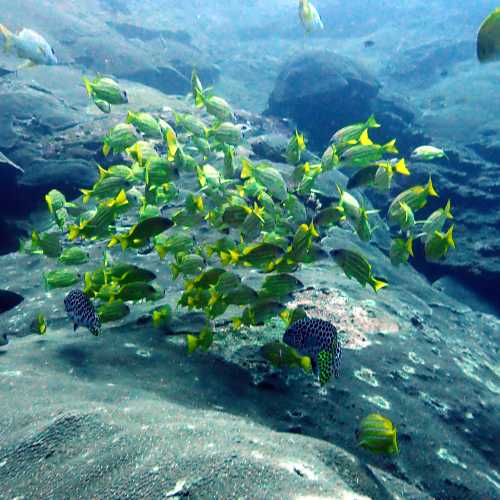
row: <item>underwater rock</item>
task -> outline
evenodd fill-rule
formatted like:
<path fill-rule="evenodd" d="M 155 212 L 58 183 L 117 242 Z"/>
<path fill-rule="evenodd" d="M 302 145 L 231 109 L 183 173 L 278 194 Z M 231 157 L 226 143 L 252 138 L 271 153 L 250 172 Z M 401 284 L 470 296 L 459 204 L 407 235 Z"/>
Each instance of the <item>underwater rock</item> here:
<path fill-rule="evenodd" d="M 19 248 L 19 241 L 21 237 L 27 237 L 28 231 L 23 228 L 18 226 L 14 220 L 14 222 L 4 219 L 1 213 L 2 207 L 0 204 L 0 255 L 12 252 L 16 252 Z M 17 191 L 12 188 L 8 190 L 10 196 Z M 0 196 L 3 201 L 3 191 L 0 186 Z"/>
<path fill-rule="evenodd" d="M 473 310 L 480 311 L 490 314 L 494 314 L 497 312 L 494 307 L 484 300 L 480 295 L 469 288 L 461 281 L 457 277 L 449 276 L 445 276 L 433 282 L 432 286 L 468 306 Z"/>
<path fill-rule="evenodd" d="M 37 83 L 32 74 L 27 78 L 20 75 L 16 78 L 6 77 L 0 81 L 0 99 L 2 103 L 0 110 L 0 141 L 8 155 L 9 162 L 3 154 L 0 158 L 0 168 L 14 174 L 3 177 L 8 181 L 0 186 L 0 214 L 20 215 L 29 213 L 32 208 L 43 201 L 42 195 L 46 189 L 54 185 L 74 189 L 82 183 L 89 186 L 96 178 L 95 167 L 90 161 L 94 153 L 89 153 L 86 161 L 67 157 L 60 136 L 82 122 L 89 121 L 82 111 L 75 107 L 77 100 L 72 99 L 73 105 L 69 105 L 64 98 L 55 94 L 57 78 L 61 79 L 60 88 L 68 83 L 70 74 L 67 69 L 53 67 L 51 71 L 52 79 L 46 82 L 46 86 Z M 17 175 L 24 171 L 24 175 Z"/>
<path fill-rule="evenodd" d="M 397 180 L 397 190 L 403 190 L 417 183 L 425 183 L 430 176 L 439 187 L 439 206 L 444 206 L 448 199 L 452 199 L 452 212 L 455 223 L 455 238 L 459 251 L 449 254 L 444 260 L 437 262 L 426 262 L 420 248 L 416 248 L 415 258 L 411 264 L 433 282 L 447 275 L 460 281 L 462 285 L 473 290 L 498 311 L 500 310 L 500 298 L 497 284 L 500 278 L 500 246 L 497 233 L 500 229 L 499 165 L 481 157 L 472 146 L 459 145 L 450 141 L 439 140 L 450 159 L 437 159 L 432 162 L 412 162 L 409 166 L 412 173 L 412 180 L 401 177 Z M 486 304 L 484 310 L 490 310 L 490 306 Z M 491 136 L 492 144 L 496 137 Z"/>
<path fill-rule="evenodd" d="M 113 28 L 127 38 L 136 38 L 146 42 L 159 38 L 164 40 L 169 39 L 175 40 L 182 43 L 189 44 L 191 43 L 191 37 L 188 32 L 184 31 L 156 30 L 147 28 L 129 23 L 123 23 L 107 22 L 108 26 Z"/>
<path fill-rule="evenodd" d="M 271 372 L 258 352 L 261 345 L 282 336 L 284 325 L 279 321 L 234 333 L 219 323 L 212 350 L 187 356 L 184 338 L 171 334 L 194 328 L 196 323 L 179 314 L 178 332 L 161 332 L 149 322 L 137 322 L 153 308 L 151 304 L 135 304 L 126 318 L 104 327 L 101 337 L 75 334 L 63 311 L 64 289 L 42 290 L 40 274 L 54 267 L 50 258 L 16 253 L 0 257 L 3 281 L 26 298 L 20 305 L 2 315 L 2 331 L 14 332 L 8 355 L 1 357 L 0 381 L 8 392 L 0 402 L 0 426 L 9 438 L 0 444 L 0 453 L 8 462 L 2 469 L 0 496 L 13 497 L 22 489 L 28 496 L 32 487 L 45 497 L 59 496 L 63 488 L 73 488 L 78 496 L 105 496 L 111 489 L 121 496 L 155 497 L 156 487 L 170 492 L 181 479 L 193 496 L 232 497 L 227 491 L 226 464 L 243 476 L 264 474 L 268 498 L 319 495 L 315 486 L 323 488 L 322 495 L 335 498 L 324 478 L 344 480 L 355 493 L 373 498 L 389 498 L 383 490 L 404 492 L 405 498 L 437 497 L 448 491 L 445 480 L 463 471 L 457 464 L 442 461 L 436 451 L 443 447 L 477 473 L 464 476 L 464 484 L 478 497 L 491 498 L 495 488 L 479 474 L 492 474 L 494 454 L 483 455 L 497 434 L 498 379 L 493 371 L 500 327 L 497 318 L 468 309 L 431 285 L 410 266 L 393 267 L 377 244 L 358 244 L 368 257 L 376 274 L 391 284 L 377 294 L 345 276 L 330 258 L 303 267 L 296 275 L 308 290 L 296 294 L 294 301 L 302 304 L 310 317 L 320 317 L 335 324 L 345 348 L 341 377 L 329 385 L 327 397 L 318 391 L 311 376 L 296 370 Z M 361 418 L 374 411 L 383 411 L 408 438 L 401 442 L 401 453 L 395 461 L 370 461 L 382 470 L 365 483 L 362 464 L 372 459 L 355 445 L 355 430 Z M 173 307 L 181 290 L 156 254 L 148 255 L 148 265 L 166 292 L 164 300 Z M 354 245 L 351 230 L 335 228 L 323 243 L 325 247 Z M 48 330 L 44 336 L 28 337 L 33 316 L 38 310 L 47 316 Z M 87 245 L 92 261 L 80 270 L 89 270 L 101 256 L 101 249 Z M 145 257 L 128 252 L 119 258 L 143 266 Z M 308 416 L 295 422 L 282 418 L 287 409 Z M 442 418 L 453 411 L 466 417 L 465 425 Z M 319 465 L 309 445 L 312 436 L 320 439 L 312 441 L 322 449 Z M 300 436 L 284 432 L 279 438 L 268 429 L 301 431 L 301 441 L 288 441 Z M 72 457 L 90 454 L 82 469 L 74 467 Z M 14 394 L 21 398 L 15 408 L 3 408 L 1 401 L 9 402 Z M 250 287 L 259 278 L 254 272 L 242 270 Z M 41 459 L 47 466 L 54 456 L 63 457 L 56 468 L 39 466 Z M 63 468 L 65 484 L 52 480 L 54 471 Z M 99 480 L 90 484 L 83 479 L 97 470 Z M 404 486 L 391 479 L 393 473 L 406 482 Z M 260 496 L 245 483 L 250 498 Z M 207 463 L 221 473 L 217 475 L 204 468 Z M 293 495 L 282 483 L 292 480 Z M 451 382 L 459 389 L 460 397 L 449 389 Z M 336 181 L 333 177 L 324 188 L 332 190 Z M 473 444 L 463 453 L 463 440 Z M 38 361 L 36 373 L 32 371 L 34 356 Z M 202 493 L 196 479 L 204 478 Z M 306 480 L 310 471 L 319 479 Z M 150 491 L 139 489 L 148 483 Z"/>
<path fill-rule="evenodd" d="M 89 100 L 82 82 L 82 73 L 76 69 L 60 66 L 32 68 L 27 72 L 19 72 L 17 76 L 6 76 L 0 80 L 0 142 L 2 149 L 0 156 L 0 169 L 3 181 L 0 185 L 0 217 L 23 217 L 44 204 L 43 197 L 49 189 L 57 188 L 70 198 L 77 196 L 80 188 L 92 186 L 97 178 L 96 162 L 107 164 L 100 152 L 103 137 L 125 109 L 118 106 L 108 115 L 101 113 Z M 131 105 L 146 108 L 154 105 L 156 111 L 176 100 L 151 88 L 130 82 L 124 82 L 125 87 L 129 90 L 133 88 L 134 99 Z M 182 102 L 176 108 L 182 109 Z"/>
<path fill-rule="evenodd" d="M 253 152 L 257 157 L 277 162 L 282 162 L 284 160 L 289 139 L 285 136 L 280 134 L 269 134 L 265 135 L 261 135 L 253 138 L 249 141 Z"/>
<path fill-rule="evenodd" d="M 435 40 L 431 43 L 428 43 L 411 48 L 395 54 L 391 58 L 384 72 L 401 83 L 410 86 L 414 85 L 419 87 L 432 85 L 436 80 L 446 76 L 453 67 L 457 64 L 475 57 L 475 46 L 472 40 Z"/>
<path fill-rule="evenodd" d="M 282 163 L 286 161 L 286 153 L 289 140 L 289 136 L 281 134 L 270 133 L 252 137 L 249 142 L 253 153 L 257 158 L 273 162 Z M 313 154 L 312 155 L 308 149 L 302 153 L 302 159 L 305 161 L 310 161 L 315 158 Z"/>
<path fill-rule="evenodd" d="M 64 497 L 70 490 L 75 497 L 106 497 L 112 492 L 115 497 L 152 498 L 173 496 L 175 492 L 195 498 L 261 498 L 264 490 L 266 498 L 384 498 L 385 488 L 366 468 L 363 461 L 341 447 L 312 437 L 271 430 L 274 426 L 256 422 L 250 414 L 241 417 L 251 398 L 253 403 L 262 398 L 262 389 L 242 387 L 240 370 L 216 360 L 200 356 L 189 358 L 171 343 L 149 347 L 154 357 L 144 357 L 145 349 L 138 349 L 145 336 L 127 330 L 118 335 L 99 338 L 44 335 L 43 341 L 36 335 L 18 344 L 13 340 L 9 355 L 2 357 L 0 376 L 4 396 L 0 403 L 0 427 L 6 436 L 0 444 L 2 463 L 1 497 L 10 498 L 18 496 L 53 498 Z M 397 485 L 400 492 L 417 491 L 411 484 L 395 479 L 386 471 L 383 480 Z M 33 372 L 33 357 L 43 360 Z M 77 468 L 73 462 L 83 456 L 87 457 Z M 39 390 L 41 380 L 47 390 Z M 16 397 L 16 405 L 6 403 Z M 102 342 L 97 350 L 94 341 Z"/>
<path fill-rule="evenodd" d="M 190 91 L 190 79 L 192 68 L 196 66 L 200 77 L 208 84 L 212 84 L 218 79 L 219 71 L 215 65 L 205 62 L 194 48 L 171 39 L 152 39 L 147 46 L 144 42 L 139 46 L 134 43 L 135 38 L 124 38 L 120 33 L 107 29 L 110 39 L 108 44 L 103 44 L 101 38 L 96 36 L 83 37 L 76 47 L 71 44 L 72 53 L 75 62 L 99 73 L 106 74 L 111 74 L 118 78 L 124 78 L 144 84 L 169 94 L 184 94 Z"/>
<path fill-rule="evenodd" d="M 300 129 L 308 132 L 315 146 L 324 145 L 334 131 L 349 123 L 365 120 L 371 112 L 372 101 L 377 95 L 381 87 L 380 83 L 364 68 L 353 60 L 331 51 L 321 50 L 308 50 L 292 57 L 284 63 L 283 68 L 277 78 L 275 86 L 269 100 L 267 114 L 288 117 L 293 119 Z"/>
<path fill-rule="evenodd" d="M 9 198 L 13 204 L 18 203 L 17 192 L 17 184 L 19 177 L 24 174 L 24 170 L 18 165 L 12 161 L 0 151 L 0 177 L 2 181 L 0 184 L 0 234 L 2 223 L 1 225 L 2 206 L 6 206 L 6 202 Z"/>
<path fill-rule="evenodd" d="M 469 145 L 470 148 L 476 152 L 479 156 L 487 161 L 500 165 L 500 138 L 493 137 L 489 137 L 487 141 L 485 138 L 482 142 Z"/>
<path fill-rule="evenodd" d="M 0 314 L 1 314 L 15 307 L 23 301 L 24 297 L 14 292 L 9 291 L 0 289 Z"/>
<path fill-rule="evenodd" d="M 34 27 L 52 43 L 61 64 L 72 64 L 94 72 L 132 80 L 154 87 L 166 93 L 186 93 L 190 90 L 189 80 L 192 67 L 196 66 L 206 85 L 214 85 L 220 73 L 216 65 L 210 62 L 210 57 L 196 44 L 191 45 L 190 35 L 185 30 L 167 30 L 163 26 L 190 26 L 192 22 L 191 15 L 181 6 L 166 10 L 154 4 L 141 8 L 140 15 L 124 0 L 84 0 L 68 7 L 62 2 L 53 4 L 48 15 L 45 4 L 31 0 L 17 0 L 16 7 L 23 15 L 21 22 L 23 26 Z M 0 12 L 9 12 L 12 8 L 10 0 L 0 0 Z M 19 62 L 13 58 L 4 69 L 10 71 L 15 70 Z M 181 14 L 182 18 L 173 22 L 172 17 Z M 110 10 L 113 14 L 112 19 L 117 22 L 110 22 Z M 161 25 L 163 29 L 154 29 Z"/>
<path fill-rule="evenodd" d="M 290 118 L 294 121 L 300 130 L 306 132 L 310 149 L 319 150 L 325 149 L 329 139 L 334 131 L 354 122 L 364 122 L 372 112 L 383 125 L 384 137 L 398 137 L 398 146 L 403 151 L 409 151 L 420 144 L 426 142 L 426 137 L 421 130 L 413 125 L 415 115 L 408 102 L 395 93 L 381 93 L 381 85 L 371 73 L 356 61 L 331 51 L 319 50 L 310 50 L 293 57 L 284 64 L 269 98 L 266 114 Z M 378 131 L 373 129 L 372 134 L 377 140 Z"/>
<path fill-rule="evenodd" d="M 2 182 L 8 181 L 9 177 L 13 175 L 15 176 L 23 174 L 24 170 L 19 166 L 10 160 L 0 151 L 0 162 L 1 174 Z"/>

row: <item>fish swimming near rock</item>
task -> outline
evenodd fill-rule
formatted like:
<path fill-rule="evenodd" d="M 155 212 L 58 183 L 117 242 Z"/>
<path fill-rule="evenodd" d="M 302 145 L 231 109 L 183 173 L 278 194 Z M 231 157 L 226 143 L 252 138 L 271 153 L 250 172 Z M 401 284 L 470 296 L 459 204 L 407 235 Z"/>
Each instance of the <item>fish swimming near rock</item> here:
<path fill-rule="evenodd" d="M 310 357 L 313 371 L 315 375 L 319 377 L 320 384 L 325 385 L 334 373 L 337 379 L 340 375 L 339 370 L 342 352 L 341 346 L 335 326 L 324 320 L 313 318 L 304 318 L 293 323 L 286 331 L 283 338 L 283 342 L 297 350 L 300 355 Z"/>
<path fill-rule="evenodd" d="M 399 449 L 397 439 L 397 431 L 391 420 L 376 413 L 372 413 L 363 419 L 357 432 L 358 444 L 362 447 L 376 454 L 385 454 L 389 455 L 399 453 Z"/>
<path fill-rule="evenodd" d="M 122 89 L 118 83 L 109 77 L 104 77 L 98 76 L 92 81 L 83 76 L 83 81 L 88 95 L 92 98 L 98 107 L 102 110 L 105 108 L 105 112 L 107 112 L 107 108 L 104 103 L 108 103 L 110 105 L 119 105 L 128 103 L 128 96 L 126 91 Z"/>
<path fill-rule="evenodd" d="M 345 249 L 335 249 L 330 252 L 330 254 L 334 260 L 344 272 L 349 279 L 354 278 L 364 287 L 368 283 L 376 292 L 389 285 L 385 282 L 376 278 L 373 274 L 372 267 L 364 255 L 358 252 Z"/>
<path fill-rule="evenodd" d="M 441 149 L 433 146 L 428 145 L 424 145 L 416 148 L 412 151 L 411 158 L 416 160 L 425 161 L 430 161 L 439 158 L 448 158 L 445 152 Z"/>
<path fill-rule="evenodd" d="M 446 255 L 450 247 L 455 248 L 455 243 L 453 239 L 453 230 L 454 226 L 452 224 L 446 233 L 437 230 L 432 234 L 427 237 L 425 244 L 425 256 L 427 261 L 434 262 L 439 260 Z"/>
<path fill-rule="evenodd" d="M 0 24 L 0 32 L 4 39 L 4 50 L 6 53 L 15 52 L 18 58 L 28 60 L 20 68 L 38 65 L 55 65 L 59 63 L 52 47 L 43 36 L 32 30 L 24 28 L 16 34 L 7 29 L 4 25 Z"/>
<path fill-rule="evenodd" d="M 500 7 L 497 7 L 483 22 L 480 27 L 477 37 L 477 57 L 480 63 L 486 63 L 500 60 Z"/>
<path fill-rule="evenodd" d="M 101 331 L 101 321 L 90 299 L 80 290 L 74 289 L 68 293 L 64 300 L 65 309 L 68 315 L 74 324 L 74 331 L 81 326 L 85 327 L 95 336 L 99 335 Z"/>

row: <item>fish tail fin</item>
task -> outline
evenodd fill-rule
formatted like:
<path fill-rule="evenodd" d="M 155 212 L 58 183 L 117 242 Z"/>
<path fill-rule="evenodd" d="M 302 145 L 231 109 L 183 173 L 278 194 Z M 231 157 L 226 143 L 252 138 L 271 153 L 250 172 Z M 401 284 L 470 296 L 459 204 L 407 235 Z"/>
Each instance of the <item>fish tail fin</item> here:
<path fill-rule="evenodd" d="M 378 128 L 381 126 L 380 124 L 376 122 L 375 116 L 372 114 L 367 120 L 365 124 L 366 127 L 369 128 Z"/>
<path fill-rule="evenodd" d="M 397 140 L 393 139 L 382 146 L 384 151 L 387 153 L 392 153 L 397 154 L 399 151 L 397 149 L 395 145 L 396 141 Z"/>
<path fill-rule="evenodd" d="M 92 193 L 92 191 L 87 189 L 80 189 L 80 190 L 84 196 L 83 197 L 83 203 L 86 204 L 88 203 L 91 197 Z"/>
<path fill-rule="evenodd" d="M 54 213 L 54 211 L 51 198 L 49 195 L 45 195 L 45 200 L 47 204 L 49 212 L 52 213 Z"/>
<path fill-rule="evenodd" d="M 409 237 L 406 243 L 406 248 L 408 252 L 411 257 L 414 257 L 413 250 L 413 238 L 411 237 Z"/>
<path fill-rule="evenodd" d="M 223 265 L 227 265 L 229 264 L 231 260 L 231 256 L 228 252 L 222 251 L 220 253 L 220 258 L 221 262 Z"/>
<path fill-rule="evenodd" d="M 68 239 L 71 241 L 75 240 L 79 235 L 80 233 L 80 229 L 78 226 L 74 225 L 72 226 L 70 226 L 69 229 Z"/>
<path fill-rule="evenodd" d="M 163 260 L 165 257 L 167 253 L 166 249 L 164 246 L 160 245 L 155 245 L 155 247 L 154 247 L 157 252 L 160 259 L 161 260 Z"/>
<path fill-rule="evenodd" d="M 93 93 L 92 84 L 88 78 L 87 77 L 83 77 L 83 81 L 85 86 L 86 91 L 89 97 L 91 97 Z"/>
<path fill-rule="evenodd" d="M 99 181 L 100 180 L 101 180 L 107 176 L 109 175 L 108 171 L 102 167 L 102 166 L 98 164 Z"/>
<path fill-rule="evenodd" d="M 25 253 L 27 249 L 26 248 L 27 240 L 19 239 L 19 248 L 18 250 L 20 254 Z"/>
<path fill-rule="evenodd" d="M 13 37 L 14 37 L 13 33 L 9 30 L 2 24 L 0 24 L 0 32 L 4 39 L 4 44 L 3 51 L 7 53 L 11 51 L 13 47 Z"/>
<path fill-rule="evenodd" d="M 373 278 L 371 284 L 375 292 L 377 292 L 381 289 L 388 286 L 388 283 L 381 280 L 379 280 L 375 278 Z"/>
<path fill-rule="evenodd" d="M 120 243 L 122 250 L 123 251 L 124 251 L 128 248 L 129 242 L 127 237 L 125 235 L 124 237 L 120 237 Z"/>
<path fill-rule="evenodd" d="M 172 129 L 168 129 L 165 135 L 165 139 L 167 143 L 168 151 L 171 156 L 174 157 L 178 149 L 176 136 L 174 131 Z"/>
<path fill-rule="evenodd" d="M 197 337 L 193 335 L 188 335 L 186 336 L 188 351 L 188 353 L 191 354 L 197 349 L 198 345 L 199 342 Z"/>
<path fill-rule="evenodd" d="M 396 429 L 394 429 L 393 436 L 392 449 L 393 453 L 398 454 L 399 454 L 399 450 L 397 440 L 397 433 Z"/>
<path fill-rule="evenodd" d="M 85 293 L 89 292 L 92 288 L 92 280 L 91 273 L 89 272 L 85 272 L 84 277 L 84 286 L 85 284 L 84 293 Z"/>
<path fill-rule="evenodd" d="M 453 239 L 453 232 L 454 226 L 452 225 L 448 230 L 446 234 L 446 237 L 448 245 L 454 248 L 456 247 L 455 243 Z"/>
<path fill-rule="evenodd" d="M 303 370 L 308 373 L 312 372 L 312 367 L 311 358 L 307 356 L 303 356 L 302 358 L 301 356 L 300 364 Z"/>
<path fill-rule="evenodd" d="M 126 123 L 130 123 L 129 124 L 133 121 L 134 117 L 134 113 L 133 113 L 130 111 L 128 111 L 126 119 Z"/>
<path fill-rule="evenodd" d="M 366 128 L 362 133 L 359 139 L 359 143 L 362 145 L 372 145 L 373 143 L 369 137 L 368 134 L 368 128 Z"/>
<path fill-rule="evenodd" d="M 127 204 L 128 203 L 128 199 L 127 199 L 125 190 L 122 189 L 119 193 L 115 199 L 116 205 L 117 206 L 122 206 Z"/>
<path fill-rule="evenodd" d="M 176 280 L 180 273 L 180 269 L 179 266 L 174 263 L 172 263 L 171 266 L 172 276 L 174 280 Z"/>
<path fill-rule="evenodd" d="M 430 176 L 427 184 L 426 189 L 429 195 L 435 197 L 439 197 L 438 193 L 436 192 L 432 183 L 432 180 Z"/>
<path fill-rule="evenodd" d="M 198 108 L 202 108 L 205 103 L 205 97 L 202 90 L 195 88 L 194 90 L 194 94 L 195 106 Z"/>
<path fill-rule="evenodd" d="M 445 207 L 444 211 L 445 217 L 449 219 L 453 219 L 453 216 L 451 212 L 451 200 L 448 200 L 448 201 Z"/>
<path fill-rule="evenodd" d="M 397 172 L 403 175 L 410 175 L 410 173 L 406 165 L 404 157 L 396 163 L 395 168 L 396 172 Z"/>
<path fill-rule="evenodd" d="M 243 159 L 242 162 L 242 169 L 240 177 L 243 179 L 250 177 L 251 177 L 252 173 L 252 169 L 251 165 L 249 161 L 245 159 Z"/>
<path fill-rule="evenodd" d="M 113 247 L 120 242 L 118 235 L 113 235 L 107 246 L 107 248 L 111 248 Z"/>
<path fill-rule="evenodd" d="M 104 156 L 107 157 L 110 152 L 111 149 L 108 143 L 106 141 L 103 145 L 102 151 Z"/>

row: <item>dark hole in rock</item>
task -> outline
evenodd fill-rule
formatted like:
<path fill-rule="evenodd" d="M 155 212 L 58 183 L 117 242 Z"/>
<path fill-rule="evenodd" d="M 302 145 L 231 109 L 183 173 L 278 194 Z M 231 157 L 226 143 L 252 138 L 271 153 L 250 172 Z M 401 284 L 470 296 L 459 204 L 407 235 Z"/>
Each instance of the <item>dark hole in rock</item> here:
<path fill-rule="evenodd" d="M 426 276 L 432 283 L 444 277 L 451 277 L 457 281 L 452 294 L 450 290 L 442 290 L 453 296 L 459 301 L 468 305 L 474 310 L 479 310 L 491 314 L 498 314 L 500 311 L 500 297 L 497 292 L 497 285 L 499 278 L 498 273 L 493 271 L 490 273 L 478 272 L 473 268 L 457 268 L 448 266 L 444 263 L 435 263 L 426 261 L 423 249 L 420 247 L 413 248 L 415 257 L 412 264 L 415 269 Z M 471 295 L 473 293 L 478 295 L 475 297 Z M 470 290 L 469 294 L 466 290 Z"/>
<path fill-rule="evenodd" d="M 2 255 L 17 251 L 19 248 L 19 242 L 20 238 L 25 238 L 28 234 L 26 231 L 14 224 L 11 224 L 5 221 L 0 217 L 0 255 Z M 0 214 L 2 211 L 2 206 L 0 202 Z M 0 196 L 2 191 L 0 187 Z"/>
<path fill-rule="evenodd" d="M 14 308 L 24 300 L 24 297 L 14 292 L 9 291 L 5 290 L 0 290 L 0 314 Z"/>

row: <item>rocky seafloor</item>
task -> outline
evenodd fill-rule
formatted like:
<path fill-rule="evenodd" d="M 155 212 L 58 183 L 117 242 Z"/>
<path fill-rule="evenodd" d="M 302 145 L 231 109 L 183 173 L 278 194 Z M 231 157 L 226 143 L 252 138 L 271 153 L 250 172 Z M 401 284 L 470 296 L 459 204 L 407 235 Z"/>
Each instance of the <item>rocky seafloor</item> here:
<path fill-rule="evenodd" d="M 63 310 L 64 290 L 43 291 L 40 272 L 51 267 L 47 258 L 12 253 L 1 258 L 3 287 L 22 295 L 25 301 L 2 315 L 2 328 L 13 335 L 7 350 L 0 355 L 0 433 L 1 497 L 20 497 L 102 497 L 160 498 L 173 491 L 197 498 L 494 498 L 498 493 L 498 419 L 500 386 L 497 360 L 500 324 L 495 316 L 478 312 L 431 286 L 412 268 L 393 269 L 385 256 L 373 246 L 366 246 L 375 267 L 390 281 L 390 287 L 376 295 L 344 277 L 330 259 L 303 268 L 298 275 L 305 287 L 292 300 L 305 307 L 309 315 L 328 319 L 338 326 L 344 347 L 340 376 L 322 392 L 310 376 L 294 371 L 284 373 L 271 368 L 260 354 L 260 345 L 283 334 L 281 322 L 230 334 L 225 323 L 218 324 L 215 344 L 209 352 L 187 355 L 183 335 L 165 335 L 146 320 L 152 304 L 135 305 L 129 318 L 107 326 L 99 338 L 80 330 L 76 335 Z M 397 427 L 401 454 L 388 458 L 374 456 L 356 446 L 355 432 L 361 418 L 374 410 L 391 418 Z M 174 304 L 181 285 L 172 281 L 165 263 L 150 255 L 133 257 L 134 263 L 145 263 L 156 272 L 166 297 L 159 302 Z M 48 331 L 44 336 L 29 335 L 31 323 L 40 311 L 48 317 Z M 339 228 L 323 243 L 327 247 L 351 241 L 350 233 Z M 190 330 L 189 317 L 179 317 L 176 332 Z"/>
<path fill-rule="evenodd" d="M 376 50 L 393 40 L 399 27 L 372 26 L 373 32 L 365 36 L 364 26 L 341 24 L 335 50 L 348 50 L 371 71 L 369 81 L 376 94 L 351 112 L 366 113 L 376 110 L 383 125 L 409 148 L 417 140 L 435 140 L 447 150 L 452 161 L 413 165 L 411 182 L 423 180 L 431 172 L 444 202 L 449 195 L 456 205 L 458 248 L 440 267 L 421 267 L 434 284 L 411 267 L 392 268 L 387 257 L 387 240 L 380 231 L 373 244 L 360 246 L 391 286 L 377 294 L 351 281 L 328 259 L 304 267 L 298 275 L 305 287 L 292 298 L 312 315 L 332 321 L 339 329 L 344 347 L 340 378 L 330 383 L 325 394 L 307 374 L 273 370 L 259 353 L 260 346 L 284 333 L 280 322 L 231 334 L 225 321 L 218 323 L 216 341 L 210 352 L 187 355 L 182 333 L 191 326 L 189 317 L 178 317 L 176 334 L 164 335 L 146 319 L 154 304 L 138 304 L 124 321 L 108 325 L 97 339 L 84 330 L 75 335 L 63 309 L 64 290 L 44 291 L 41 274 L 52 265 L 48 259 L 16 253 L 19 237 L 44 226 L 43 194 L 54 186 L 75 197 L 78 187 L 89 186 L 97 179 L 95 163 L 105 161 L 99 152 L 102 135 L 130 109 L 144 109 L 171 118 L 171 109 L 185 110 L 188 104 L 183 95 L 189 90 L 189 73 L 195 64 L 207 84 L 217 80 L 223 95 L 254 109 L 272 106 L 271 91 L 287 83 L 275 78 L 291 66 L 275 54 L 305 50 L 291 25 L 281 25 L 280 40 L 269 49 L 270 30 L 249 25 L 247 36 L 236 45 L 217 46 L 218 32 L 232 40 L 243 35 L 223 17 L 212 16 L 209 23 L 190 22 L 180 6 L 154 17 L 154 1 L 138 2 L 88 0 L 47 14 L 42 5 L 22 0 L 26 23 L 52 35 L 64 66 L 11 73 L 11 65 L 0 78 L 0 249 L 0 334 L 9 333 L 12 341 L 0 355 L 0 498 L 102 498 L 163 498 L 167 497 L 222 498 L 494 498 L 500 495 L 498 420 L 500 401 L 498 289 L 498 127 L 489 107 L 480 121 L 473 110 L 496 97 L 488 83 L 494 70 L 475 71 L 466 44 L 446 50 L 447 41 L 410 51 L 417 30 L 409 31 L 404 47 L 382 68 Z M 240 110 L 237 117 L 252 128 L 245 146 L 254 159 L 271 159 L 286 177 L 290 167 L 280 163 L 288 132 L 301 117 L 284 111 L 271 118 Z M 388 458 L 374 456 L 356 446 L 355 432 L 362 417 L 375 410 L 391 418 L 397 427 L 401 454 Z M 130 105 L 105 116 L 89 104 L 80 79 L 88 71 L 101 71 L 120 77 L 130 96 Z M 155 270 L 166 295 L 161 303 L 175 304 L 181 290 L 165 264 L 150 254 L 128 257 Z M 454 104 L 435 97 L 476 81 L 482 91 Z M 352 233 L 337 228 L 322 242 L 326 249 L 353 242 Z M 39 312 L 47 315 L 49 328 L 45 337 L 32 334 L 31 323 Z M 346 178 L 339 173 L 325 175 L 323 189 L 332 191 Z M 8 26 L 16 22 L 7 2 L 0 1 Z M 367 37 L 377 41 L 373 53 L 358 48 Z M 203 2 L 193 2 L 199 15 L 207 15 Z M 280 26 L 270 8 L 267 26 Z M 316 39 L 319 48 L 331 48 L 326 37 Z M 310 86 L 305 103 L 319 98 Z M 447 76 L 438 65 L 447 53 Z"/>

